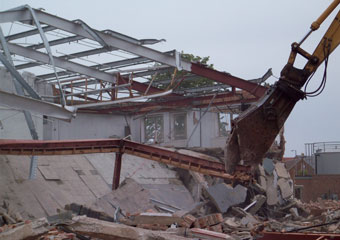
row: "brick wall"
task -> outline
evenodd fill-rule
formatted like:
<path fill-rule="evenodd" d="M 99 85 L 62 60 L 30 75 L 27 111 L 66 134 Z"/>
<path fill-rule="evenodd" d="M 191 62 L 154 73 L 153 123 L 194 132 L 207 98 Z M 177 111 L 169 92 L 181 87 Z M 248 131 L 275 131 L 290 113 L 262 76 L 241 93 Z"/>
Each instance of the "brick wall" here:
<path fill-rule="evenodd" d="M 303 185 L 302 193 L 302 197 L 301 199 L 303 202 L 316 201 L 318 197 L 320 197 L 325 194 L 329 196 L 333 194 L 337 194 L 340 199 L 340 175 L 313 175 L 315 176 L 307 177 L 295 177 L 295 185 Z"/>

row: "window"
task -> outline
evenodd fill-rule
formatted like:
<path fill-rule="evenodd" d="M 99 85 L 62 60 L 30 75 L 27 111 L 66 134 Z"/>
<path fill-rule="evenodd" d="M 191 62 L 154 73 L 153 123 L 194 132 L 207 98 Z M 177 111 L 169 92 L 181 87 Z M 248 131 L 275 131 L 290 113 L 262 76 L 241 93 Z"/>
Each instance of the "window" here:
<path fill-rule="evenodd" d="M 231 130 L 231 119 L 235 119 L 239 116 L 238 114 L 226 113 L 218 113 L 218 122 L 219 132 L 219 136 L 228 136 Z"/>
<path fill-rule="evenodd" d="M 163 128 L 164 130 L 163 123 L 163 116 L 161 115 L 151 115 L 153 116 L 149 116 L 145 117 L 144 122 L 145 138 L 145 142 L 150 143 L 156 143 L 163 142 Z"/>
<path fill-rule="evenodd" d="M 186 113 L 181 113 L 183 114 L 174 114 L 174 139 L 176 140 L 185 139 L 187 138 L 186 121 Z"/>
<path fill-rule="evenodd" d="M 231 129 L 230 114 L 228 113 L 218 113 L 218 120 L 219 132 L 219 136 L 227 136 L 229 133 Z"/>

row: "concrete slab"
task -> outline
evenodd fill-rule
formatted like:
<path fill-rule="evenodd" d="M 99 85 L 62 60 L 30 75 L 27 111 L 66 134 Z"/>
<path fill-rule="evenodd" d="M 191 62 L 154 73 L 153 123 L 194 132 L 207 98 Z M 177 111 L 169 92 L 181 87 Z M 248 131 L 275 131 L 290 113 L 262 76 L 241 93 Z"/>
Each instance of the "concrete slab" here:
<path fill-rule="evenodd" d="M 273 184 L 276 189 L 277 187 L 277 183 L 279 178 L 276 172 L 276 170 L 274 170 L 273 173 Z"/>
<path fill-rule="evenodd" d="M 224 183 L 220 183 L 222 184 L 217 184 L 212 186 L 208 188 L 207 192 L 209 197 L 214 204 L 220 212 L 224 213 L 227 212 L 230 207 L 233 206 L 237 205 L 244 202 L 246 198 L 247 194 L 247 188 L 244 187 L 240 185 L 238 185 L 234 188 Z"/>
<path fill-rule="evenodd" d="M 8 199 L 13 207 L 26 219 L 45 217 L 45 216 L 57 214 L 58 209 L 63 209 L 64 206 L 73 202 L 80 204 L 89 204 L 107 193 L 111 192 L 109 185 L 98 175 L 92 175 L 94 168 L 84 156 L 80 155 L 75 156 L 40 156 L 38 159 L 39 170 L 37 172 L 37 178 L 33 180 L 27 180 L 29 169 L 30 158 L 27 156 L 0 156 L 0 202 L 4 199 Z M 73 168 L 85 173 L 85 175 L 78 175 Z"/>
<path fill-rule="evenodd" d="M 165 165 L 157 162 L 134 156 L 127 154 L 123 154 L 122 159 L 122 166 L 121 173 L 120 182 L 127 178 L 131 178 L 135 180 L 141 184 L 170 184 L 174 179 L 178 179 L 176 172 Z M 115 154 L 106 153 L 104 154 L 91 154 L 85 155 L 88 160 L 105 180 L 108 184 L 112 184 L 113 173 L 115 161 Z"/>
<path fill-rule="evenodd" d="M 152 231 L 150 230 L 127 226 L 123 224 L 114 223 L 95 219 L 82 216 L 78 216 L 73 218 L 73 223 L 69 226 L 75 231 L 80 233 L 84 233 L 92 237 L 96 237 L 100 232 L 100 236 L 104 239 L 152 239 L 175 240 L 184 240 L 188 238 L 183 237 L 170 233 L 162 231 Z"/>
<path fill-rule="evenodd" d="M 263 195 L 256 195 L 254 199 L 256 202 L 256 204 L 252 207 L 250 208 L 249 213 L 253 215 L 257 213 L 258 211 L 263 205 L 266 202 L 267 198 Z"/>
<path fill-rule="evenodd" d="M 177 184 L 173 183 L 174 184 L 143 184 L 142 186 L 150 192 L 151 196 L 150 195 L 151 200 L 156 206 L 169 208 L 174 210 L 178 209 L 190 211 L 195 206 L 195 202 L 192 196 L 185 186 L 181 184 Z M 174 209 L 168 206 L 176 207 Z"/>
<path fill-rule="evenodd" d="M 267 204 L 270 206 L 276 205 L 278 202 L 279 201 L 278 196 L 278 191 L 276 186 L 274 186 L 274 177 L 272 176 L 268 177 L 267 178 L 267 189 L 266 193 L 267 197 Z"/>
<path fill-rule="evenodd" d="M 275 164 L 275 169 L 277 173 L 278 177 L 282 178 L 286 178 L 289 179 L 290 177 L 290 175 L 287 170 L 284 163 L 280 162 L 279 162 Z"/>
<path fill-rule="evenodd" d="M 151 193 L 141 185 L 136 182 L 135 180 L 131 179 L 126 179 L 121 184 L 119 188 L 105 195 L 97 200 L 91 205 L 89 207 L 93 209 L 99 210 L 106 213 L 111 216 L 114 216 L 116 209 L 112 206 L 119 207 L 126 213 L 134 214 L 144 212 L 150 209 L 154 209 L 154 206 L 150 200 L 151 196 Z"/>
<path fill-rule="evenodd" d="M 263 166 L 259 164 L 258 167 L 258 171 L 260 176 L 264 176 L 265 178 L 266 174 L 265 176 L 265 171 Z"/>
<path fill-rule="evenodd" d="M 272 159 L 266 158 L 263 161 L 263 167 L 265 171 L 268 175 L 272 175 L 273 171 L 275 168 L 274 164 Z"/>
<path fill-rule="evenodd" d="M 260 186 L 264 189 L 267 189 L 267 181 L 265 177 L 264 176 L 260 176 L 259 178 L 259 182 Z"/>
<path fill-rule="evenodd" d="M 60 179 L 57 173 L 49 166 L 38 166 L 38 168 L 42 175 L 44 176 L 45 180 L 60 180 Z"/>
<path fill-rule="evenodd" d="M 284 178 L 280 178 L 278 181 L 278 185 L 280 189 L 282 197 L 282 198 L 286 199 L 292 196 L 293 194 L 293 184 L 292 180 L 288 179 L 290 180 Z"/>

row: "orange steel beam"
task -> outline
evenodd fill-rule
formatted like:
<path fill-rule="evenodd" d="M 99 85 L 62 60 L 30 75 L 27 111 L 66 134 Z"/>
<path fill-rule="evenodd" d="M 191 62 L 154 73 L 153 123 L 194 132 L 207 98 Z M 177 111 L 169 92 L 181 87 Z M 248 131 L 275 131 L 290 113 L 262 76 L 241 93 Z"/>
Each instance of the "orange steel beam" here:
<path fill-rule="evenodd" d="M 145 158 L 151 160 L 175 166 L 179 168 L 185 169 L 201 173 L 207 175 L 223 178 L 224 179 L 235 180 L 238 178 L 226 173 L 224 164 L 219 162 L 215 162 L 204 159 L 179 153 L 175 150 L 162 148 L 143 144 L 131 141 L 118 139 L 70 140 L 50 140 L 46 141 L 38 140 L 0 140 L 0 154 L 5 155 L 36 155 L 65 155 L 114 152 L 119 153 L 124 153 Z M 242 180 L 248 180 L 243 178 L 242 178 Z"/>
<path fill-rule="evenodd" d="M 336 240 L 340 240 L 340 234 L 326 233 L 313 233 L 309 232 L 301 233 L 294 233 L 268 232 L 261 232 L 263 233 L 259 234 L 263 236 L 256 239 L 263 240 L 274 240 L 272 239 L 279 240 L 285 240 L 289 239 L 300 240 L 313 240 L 322 239 L 324 240 L 329 239 Z"/>
<path fill-rule="evenodd" d="M 122 161 L 122 157 L 123 153 L 119 152 L 116 152 L 115 162 L 114 171 L 112 186 L 112 190 L 114 190 L 118 188 L 119 187 L 120 179 L 121 167 Z"/>

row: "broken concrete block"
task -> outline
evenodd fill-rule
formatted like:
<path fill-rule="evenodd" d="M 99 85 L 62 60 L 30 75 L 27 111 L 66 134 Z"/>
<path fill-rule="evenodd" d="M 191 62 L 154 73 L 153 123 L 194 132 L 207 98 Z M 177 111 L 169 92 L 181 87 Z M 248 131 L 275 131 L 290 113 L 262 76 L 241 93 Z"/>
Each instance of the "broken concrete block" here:
<path fill-rule="evenodd" d="M 32 229 L 32 224 L 30 223 L 27 224 L 23 224 L 14 228 L 8 230 L 0 233 L 0 239 L 3 240 L 23 239 L 25 239 L 35 235 Z"/>
<path fill-rule="evenodd" d="M 278 185 L 280 189 L 282 197 L 282 198 L 286 199 L 292 196 L 293 194 L 293 184 L 292 180 L 283 178 L 280 178 L 278 181 Z"/>
<path fill-rule="evenodd" d="M 174 223 L 179 223 L 183 221 L 182 218 L 178 217 L 174 217 L 172 214 L 166 213 L 153 213 L 145 212 L 147 213 L 142 213 L 138 215 L 134 216 L 131 216 L 130 219 L 131 220 L 133 225 L 144 224 L 151 224 L 166 225 L 170 225 Z"/>
<path fill-rule="evenodd" d="M 228 218 L 224 221 L 224 225 L 227 225 L 228 228 L 239 228 L 240 226 L 240 224 L 235 222 L 235 218 Z"/>
<path fill-rule="evenodd" d="M 266 201 L 268 199 L 263 195 L 256 195 L 254 199 L 256 202 L 256 204 L 252 207 L 250 208 L 249 213 L 254 215 L 255 214 L 256 214 Z"/>
<path fill-rule="evenodd" d="M 169 227 L 167 225 L 155 224 L 139 224 L 135 227 L 140 228 L 151 230 L 157 230 L 157 231 L 159 230 L 164 231 L 168 229 Z"/>
<path fill-rule="evenodd" d="M 259 179 L 259 183 L 263 189 L 267 189 L 267 182 L 265 177 L 264 176 L 260 176 Z"/>
<path fill-rule="evenodd" d="M 278 191 L 276 186 L 274 186 L 274 177 L 272 176 L 267 178 L 267 189 L 266 193 L 267 197 L 267 204 L 270 206 L 276 205 L 278 202 L 279 201 L 278 196 Z"/>
<path fill-rule="evenodd" d="M 300 217 L 298 212 L 297 208 L 290 208 L 289 210 L 292 215 L 295 219 L 298 219 Z"/>
<path fill-rule="evenodd" d="M 260 176 L 264 176 L 265 178 L 265 175 L 266 177 L 264 168 L 260 163 L 258 166 L 258 171 Z"/>
<path fill-rule="evenodd" d="M 68 222 L 66 221 L 72 220 L 72 212 L 70 211 L 65 211 L 67 212 L 62 212 L 56 215 L 50 216 L 47 217 L 47 219 L 48 223 L 52 225 L 52 224 L 63 223 Z"/>
<path fill-rule="evenodd" d="M 248 214 L 246 215 L 248 216 L 246 216 L 241 219 L 241 223 L 242 225 L 247 227 L 249 228 L 253 228 L 254 225 L 259 223 L 252 215 Z"/>
<path fill-rule="evenodd" d="M 287 170 L 284 163 L 280 162 L 279 162 L 275 164 L 275 169 L 278 176 L 278 177 L 283 178 L 285 178 L 289 179 L 290 177 L 290 175 Z"/>
<path fill-rule="evenodd" d="M 70 211 L 78 215 L 85 215 L 89 217 L 107 221 L 114 222 L 114 217 L 109 216 L 106 212 L 98 211 L 94 209 L 86 207 L 87 206 L 80 205 L 76 203 L 73 203 L 65 205 L 65 210 Z M 95 205 L 92 206 L 96 207 Z"/>
<path fill-rule="evenodd" d="M 224 183 L 220 183 L 212 186 L 208 188 L 207 192 L 209 197 L 216 207 L 221 213 L 225 213 L 231 206 L 237 205 L 244 202 L 246 198 L 247 194 L 247 188 L 244 187 L 240 185 L 238 185 L 234 188 Z"/>
<path fill-rule="evenodd" d="M 274 170 L 273 173 L 273 184 L 276 189 L 277 187 L 277 182 L 279 177 L 278 176 L 276 170 Z"/>
<path fill-rule="evenodd" d="M 7 212 L 7 209 L 5 209 L 1 207 L 0 208 L 0 216 L 1 214 L 7 224 L 15 224 L 16 222 L 16 220 L 10 216 Z"/>
<path fill-rule="evenodd" d="M 274 164 L 272 159 L 266 158 L 263 161 L 263 167 L 265 171 L 268 175 L 272 175 L 273 171 L 275 168 Z"/>
<path fill-rule="evenodd" d="M 239 217 L 243 217 L 247 216 L 248 213 L 241 208 L 237 207 L 232 207 L 232 210 L 233 216 Z"/>
<path fill-rule="evenodd" d="M 266 192 L 266 188 L 264 188 L 259 184 L 255 182 L 256 183 L 251 183 L 249 184 L 249 188 L 253 189 L 256 193 L 261 194 L 265 194 Z"/>
<path fill-rule="evenodd" d="M 74 223 L 70 224 L 68 227 L 73 229 L 72 230 L 76 232 L 83 233 L 91 237 L 97 237 L 99 233 L 102 239 L 108 239 L 152 239 L 175 240 L 183 240 L 187 238 L 179 236 L 172 233 L 165 232 L 159 231 L 154 231 L 127 226 L 123 224 L 120 224 L 99 220 L 82 216 L 78 216 L 73 218 Z"/>

